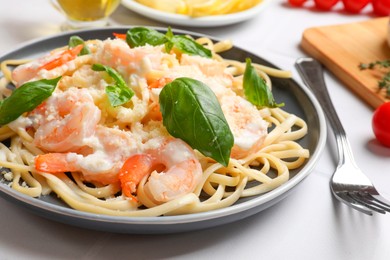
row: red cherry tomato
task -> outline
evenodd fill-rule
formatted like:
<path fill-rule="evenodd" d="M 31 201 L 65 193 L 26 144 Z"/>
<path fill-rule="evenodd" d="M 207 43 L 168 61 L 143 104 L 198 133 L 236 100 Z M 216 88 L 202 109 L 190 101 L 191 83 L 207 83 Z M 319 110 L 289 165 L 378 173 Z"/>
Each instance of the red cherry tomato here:
<path fill-rule="evenodd" d="M 289 4 L 293 6 L 297 6 L 298 7 L 303 5 L 307 0 L 288 0 Z"/>
<path fill-rule="evenodd" d="M 375 14 L 381 16 L 388 16 L 390 13 L 390 0 L 372 0 L 373 9 Z"/>
<path fill-rule="evenodd" d="M 331 9 L 339 0 L 314 0 L 315 4 L 318 9 L 324 10 L 326 11 Z"/>
<path fill-rule="evenodd" d="M 343 4 L 344 4 L 344 8 L 347 12 L 354 13 L 358 13 L 372 0 L 342 0 Z"/>
<path fill-rule="evenodd" d="M 390 147 L 390 102 L 386 102 L 378 107 L 375 111 L 373 115 L 372 122 L 372 128 L 377 140 L 384 145 L 388 147 Z"/>

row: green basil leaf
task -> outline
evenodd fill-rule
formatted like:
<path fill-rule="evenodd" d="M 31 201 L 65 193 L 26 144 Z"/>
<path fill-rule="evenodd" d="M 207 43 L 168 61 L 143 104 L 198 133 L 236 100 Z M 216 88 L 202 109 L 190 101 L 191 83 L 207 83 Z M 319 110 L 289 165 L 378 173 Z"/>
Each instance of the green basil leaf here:
<path fill-rule="evenodd" d="M 154 46 L 160 45 L 164 44 L 167 40 L 164 34 L 161 33 L 155 30 L 143 27 L 136 27 L 127 31 L 126 37 L 126 41 L 131 48 L 137 47 L 139 46 L 143 46 L 147 44 Z"/>
<path fill-rule="evenodd" d="M 171 40 L 174 36 L 174 35 L 170 26 L 167 28 L 167 31 L 165 35 L 166 39 L 167 38 L 170 42 Z"/>
<path fill-rule="evenodd" d="M 77 46 L 82 44 L 84 46 L 78 55 L 80 56 L 84 55 L 89 54 L 91 53 L 89 47 L 87 46 L 82 38 L 78 36 L 71 36 L 68 44 L 70 48 L 73 48 Z"/>
<path fill-rule="evenodd" d="M 208 49 L 203 46 L 192 39 L 187 37 L 188 36 L 180 35 L 175 35 L 171 40 L 174 46 L 182 52 L 191 55 L 196 55 L 208 58 L 212 58 L 212 52 Z"/>
<path fill-rule="evenodd" d="M 259 76 L 257 72 L 251 63 L 251 61 L 248 57 L 246 60 L 246 65 L 243 82 L 244 92 L 246 99 L 258 107 L 270 107 L 272 108 L 284 106 L 284 103 L 277 104 L 275 101 L 271 91 L 266 84 L 265 80 Z"/>
<path fill-rule="evenodd" d="M 107 86 L 105 90 L 110 102 L 110 103 L 113 107 L 121 105 L 128 102 L 132 97 L 134 94 L 133 90 L 128 87 L 120 74 L 112 68 L 101 64 L 93 64 L 91 68 L 95 71 L 103 71 L 107 72 L 110 77 L 115 81 L 115 85 L 109 86 Z"/>
<path fill-rule="evenodd" d="M 10 123 L 16 119 L 24 113 L 32 110 L 42 103 L 46 99 L 51 96 L 57 85 L 57 84 L 61 77 L 51 79 L 44 79 L 25 83 L 18 88 L 15 89 L 10 96 L 3 100 L 0 105 L 0 125 L 4 125 Z"/>
<path fill-rule="evenodd" d="M 174 43 L 173 43 L 172 39 L 174 36 L 173 31 L 172 33 L 171 27 L 168 27 L 167 32 L 165 35 L 166 39 L 167 37 L 167 42 L 165 44 L 165 48 L 167 53 L 169 53 L 172 49 L 174 47 Z"/>
<path fill-rule="evenodd" d="M 187 54 L 193 55 L 197 55 L 208 58 L 212 57 L 212 52 L 208 49 L 203 46 L 192 39 L 187 37 L 183 35 L 174 35 L 170 27 L 169 26 L 167 32 L 165 35 L 153 29 L 142 27 L 136 27 L 127 31 L 126 40 L 129 46 L 133 48 L 134 47 L 143 46 L 147 44 L 154 46 L 165 44 L 166 51 L 168 52 L 174 47 L 180 51 Z"/>
<path fill-rule="evenodd" d="M 234 142 L 234 138 L 217 99 L 215 95 L 209 87 L 202 82 L 189 78 L 178 78 L 164 86 L 159 97 L 160 109 L 162 113 L 164 125 L 172 136 L 181 139 L 206 156 L 214 159 L 226 167 L 229 162 L 231 150 Z"/>
<path fill-rule="evenodd" d="M 129 98 L 125 96 L 127 94 L 126 92 L 123 92 L 123 90 L 114 85 L 110 85 L 106 87 L 105 91 L 108 97 L 110 103 L 113 107 L 121 105 L 125 103 L 129 100 Z M 123 94 L 125 93 L 125 95 Z"/>

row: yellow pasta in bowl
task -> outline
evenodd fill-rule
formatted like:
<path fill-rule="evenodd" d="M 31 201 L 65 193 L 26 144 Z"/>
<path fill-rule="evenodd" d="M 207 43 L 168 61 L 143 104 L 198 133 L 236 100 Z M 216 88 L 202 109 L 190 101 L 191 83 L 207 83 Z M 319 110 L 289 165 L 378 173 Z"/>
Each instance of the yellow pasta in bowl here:
<path fill-rule="evenodd" d="M 266 9 L 267 5 L 273 0 L 248 0 L 244 1 L 232 0 L 198 0 L 194 1 L 180 0 L 122 0 L 122 5 L 132 11 L 151 19 L 163 22 L 169 25 L 176 25 L 194 27 L 209 27 L 224 26 L 245 21 L 259 16 L 262 11 Z"/>
<path fill-rule="evenodd" d="M 154 9 L 170 13 L 173 13 L 187 15 L 191 17 L 197 17 L 217 15 L 222 15 L 234 13 L 241 12 L 254 7 L 262 2 L 262 0 L 198 0 L 194 1 L 190 0 L 148 0 L 135 0 L 139 3 Z"/>

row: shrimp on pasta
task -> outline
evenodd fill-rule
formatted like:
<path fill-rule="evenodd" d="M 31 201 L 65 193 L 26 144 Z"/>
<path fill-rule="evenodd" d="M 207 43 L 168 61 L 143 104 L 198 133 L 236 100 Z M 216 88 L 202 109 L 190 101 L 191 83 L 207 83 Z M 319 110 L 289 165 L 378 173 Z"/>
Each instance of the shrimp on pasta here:
<path fill-rule="evenodd" d="M 102 113 L 94 103 L 92 97 L 86 89 L 70 88 L 66 92 L 55 92 L 50 98 L 31 112 L 29 117 L 35 124 L 36 131 L 34 137 L 34 145 L 47 151 L 66 152 L 76 151 L 83 148 L 85 140 L 94 134 Z"/>
<path fill-rule="evenodd" d="M 134 155 L 127 159 L 122 168 L 119 174 L 123 190 L 128 197 L 132 197 L 131 193 L 136 193 L 136 187 L 145 176 L 150 176 L 144 187 L 145 192 L 150 200 L 158 204 L 169 201 L 182 195 L 193 191 L 201 179 L 202 173 L 201 165 L 194 152 L 188 145 L 179 139 L 172 139 L 164 142 L 159 148 L 150 150 L 144 153 Z"/>
<path fill-rule="evenodd" d="M 216 43 L 206 38 L 195 39 L 184 35 L 175 35 L 169 30 L 166 35 L 149 28 L 137 27 L 128 31 L 127 35 L 118 34 L 105 40 L 89 39 L 76 46 L 63 46 L 29 62 L 24 61 L 14 69 L 8 67 L 16 61 L 4 61 L 1 67 L 6 77 L 0 81 L 3 106 L 18 106 L 17 115 L 11 114 L 3 119 L 1 128 L 0 165 L 11 186 L 31 196 L 37 197 L 51 192 L 55 193 L 72 208 L 93 213 L 123 216 L 155 216 L 201 212 L 227 207 L 243 197 L 259 195 L 280 186 L 289 179 L 290 170 L 301 167 L 310 155 L 308 150 L 300 145 L 299 140 L 307 134 L 307 126 L 304 120 L 290 113 L 273 100 L 270 75 L 277 77 L 289 77 L 290 73 L 243 61 L 225 60 L 219 52 L 230 48 L 228 41 Z M 247 97 L 253 86 L 262 89 L 266 102 Z M 14 84 L 15 89 L 11 94 L 6 84 Z M 25 187 L 18 185 L 24 181 Z"/>

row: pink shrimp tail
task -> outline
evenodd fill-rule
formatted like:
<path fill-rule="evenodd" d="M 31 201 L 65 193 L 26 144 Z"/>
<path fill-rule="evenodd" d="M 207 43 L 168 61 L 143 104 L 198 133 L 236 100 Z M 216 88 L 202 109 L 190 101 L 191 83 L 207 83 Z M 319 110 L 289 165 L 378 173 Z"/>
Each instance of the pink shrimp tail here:
<path fill-rule="evenodd" d="M 145 154 L 137 154 L 130 157 L 126 160 L 119 173 L 119 178 L 121 185 L 123 194 L 128 197 L 136 200 L 135 196 L 132 194 L 136 192 L 137 186 L 142 179 L 152 171 L 153 165 L 153 159 L 151 155 Z"/>
<path fill-rule="evenodd" d="M 69 163 L 67 159 L 67 154 L 61 153 L 47 153 L 49 154 L 38 155 L 35 159 L 35 166 L 36 170 L 49 173 L 58 173 L 65 172 L 78 171 L 77 167 L 73 164 Z"/>

